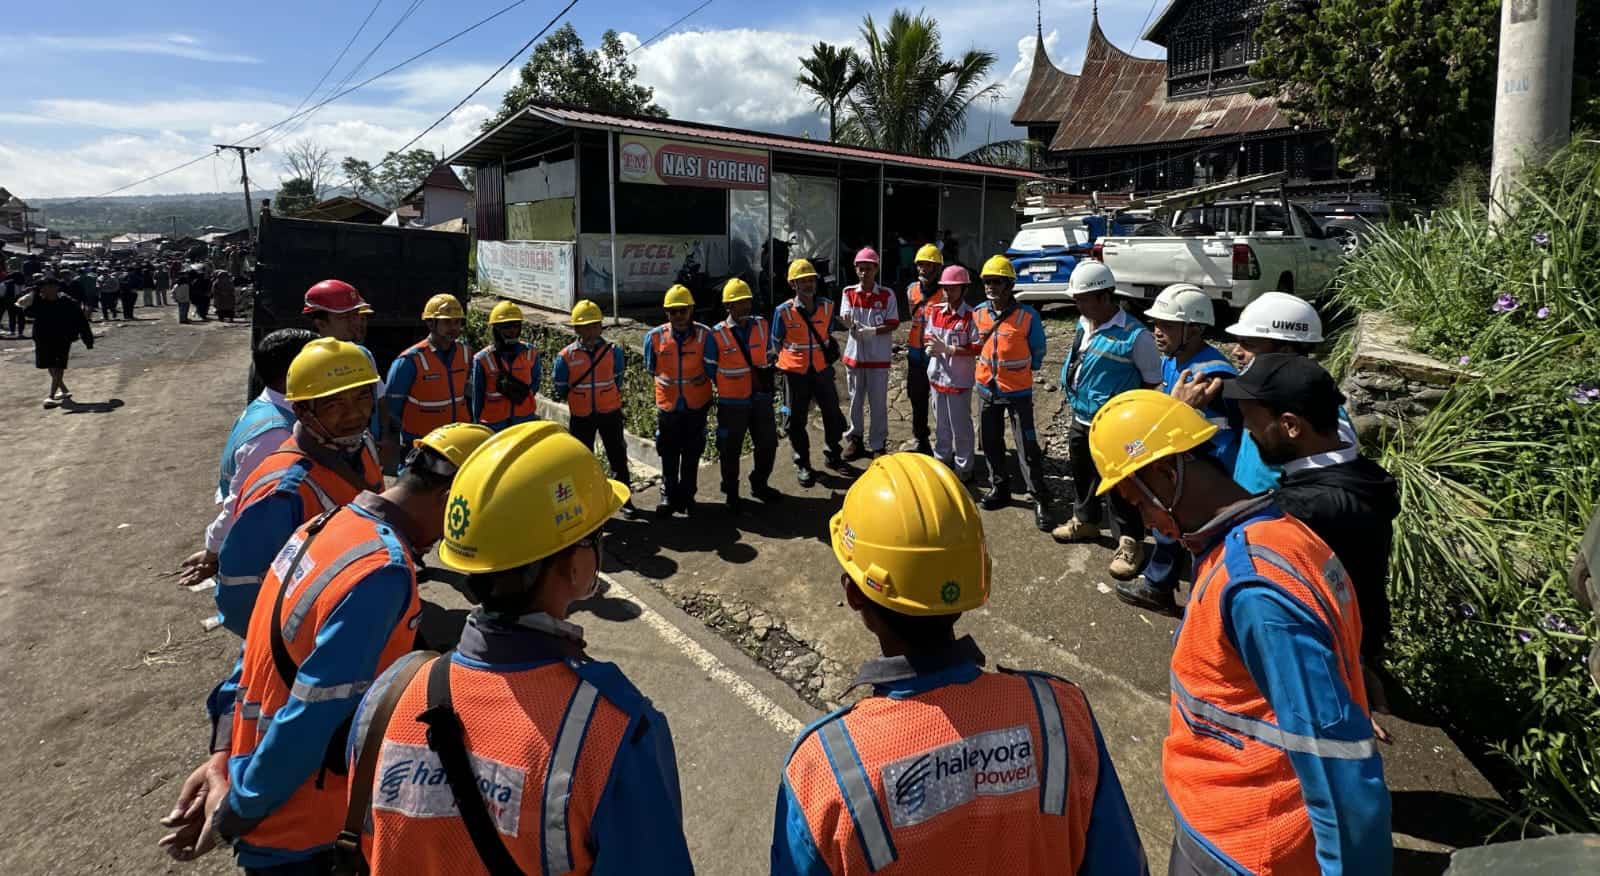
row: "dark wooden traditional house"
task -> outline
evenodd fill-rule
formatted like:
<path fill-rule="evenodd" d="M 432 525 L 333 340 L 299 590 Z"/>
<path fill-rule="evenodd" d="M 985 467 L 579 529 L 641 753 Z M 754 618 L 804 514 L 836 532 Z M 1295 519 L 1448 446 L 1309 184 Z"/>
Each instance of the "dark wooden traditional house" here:
<path fill-rule="evenodd" d="M 1194 186 L 1262 172 L 1289 171 L 1288 188 L 1303 193 L 1367 186 L 1367 180 L 1339 174 L 1334 147 L 1325 132 L 1298 127 L 1279 111 L 1275 99 L 1251 97 L 1249 65 L 1260 56 L 1254 34 L 1267 0 L 1172 0 L 1142 38 L 1167 48 L 1167 59 L 1138 58 L 1120 50 L 1105 37 L 1094 10 L 1082 70 L 1076 76 L 1054 67 L 1044 51 L 1041 26 L 1030 78 L 1012 121 L 1045 147 L 1037 169 L 1066 178 L 1071 192 L 1147 192 Z"/>

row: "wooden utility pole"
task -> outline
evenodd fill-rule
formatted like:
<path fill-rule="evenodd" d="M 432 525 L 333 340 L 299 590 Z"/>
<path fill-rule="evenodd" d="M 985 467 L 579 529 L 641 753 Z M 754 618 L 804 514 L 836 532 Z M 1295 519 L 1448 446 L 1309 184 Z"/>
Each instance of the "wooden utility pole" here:
<path fill-rule="evenodd" d="M 247 225 L 251 242 L 255 242 L 256 232 L 246 159 L 247 154 L 260 151 L 260 147 L 252 147 L 222 144 L 214 144 L 219 151 L 224 149 L 233 150 L 238 153 L 241 166 L 241 179 L 243 186 L 246 205 L 246 213 Z"/>

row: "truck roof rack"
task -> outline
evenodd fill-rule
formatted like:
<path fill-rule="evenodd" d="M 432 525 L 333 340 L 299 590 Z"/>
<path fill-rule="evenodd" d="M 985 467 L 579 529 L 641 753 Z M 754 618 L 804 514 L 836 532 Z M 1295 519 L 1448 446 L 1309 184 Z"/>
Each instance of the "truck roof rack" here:
<path fill-rule="evenodd" d="M 1248 176 L 1178 191 L 1157 194 L 1135 199 L 1127 205 L 1131 208 L 1147 208 L 1155 210 L 1174 210 L 1206 203 L 1229 195 L 1250 193 L 1262 190 L 1278 190 L 1287 178 L 1286 172 L 1279 171 Z"/>

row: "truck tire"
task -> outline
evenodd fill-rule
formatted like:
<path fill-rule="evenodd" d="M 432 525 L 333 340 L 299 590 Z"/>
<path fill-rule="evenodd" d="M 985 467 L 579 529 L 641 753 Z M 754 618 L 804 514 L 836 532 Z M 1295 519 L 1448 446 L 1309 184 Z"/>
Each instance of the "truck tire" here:
<path fill-rule="evenodd" d="M 1289 293 L 1294 293 L 1295 289 L 1294 277 L 1292 273 L 1287 271 L 1280 274 L 1276 287 L 1277 291 Z"/>

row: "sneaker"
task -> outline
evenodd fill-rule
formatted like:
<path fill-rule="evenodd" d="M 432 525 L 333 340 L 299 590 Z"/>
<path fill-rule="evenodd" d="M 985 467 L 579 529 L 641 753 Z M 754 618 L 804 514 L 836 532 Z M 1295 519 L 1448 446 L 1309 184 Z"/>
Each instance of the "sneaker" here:
<path fill-rule="evenodd" d="M 758 485 L 752 484 L 751 488 L 751 492 L 754 497 L 765 503 L 774 504 L 781 502 L 785 496 L 780 491 L 767 484 L 762 484 Z"/>
<path fill-rule="evenodd" d="M 993 511 L 1005 507 L 1010 503 L 1011 495 L 1008 489 L 1004 487 L 991 487 L 983 496 L 978 503 L 983 510 Z"/>
<path fill-rule="evenodd" d="M 842 457 L 846 461 L 853 461 L 861 458 L 866 455 L 862 445 L 859 441 L 852 439 L 846 441 Z"/>
<path fill-rule="evenodd" d="M 1064 524 L 1056 527 L 1051 531 L 1052 538 L 1061 543 L 1092 541 L 1098 538 L 1101 534 L 1101 527 L 1097 524 L 1093 524 L 1073 518 Z"/>
<path fill-rule="evenodd" d="M 797 468 L 797 479 L 800 486 L 806 488 L 812 487 L 816 481 L 816 472 L 808 466 Z"/>
<path fill-rule="evenodd" d="M 639 508 L 630 499 L 624 503 L 620 511 L 624 518 L 635 521 L 645 519 L 648 515 L 644 510 Z"/>
<path fill-rule="evenodd" d="M 1115 593 L 1122 602 L 1140 608 L 1164 614 L 1177 614 L 1178 608 L 1172 591 L 1153 586 L 1141 575 L 1130 581 L 1119 581 L 1115 586 Z"/>
<path fill-rule="evenodd" d="M 1118 546 L 1109 565 L 1109 571 L 1116 578 L 1125 580 L 1135 577 L 1144 564 L 1145 547 L 1142 542 L 1128 536 L 1121 536 L 1118 542 Z"/>

